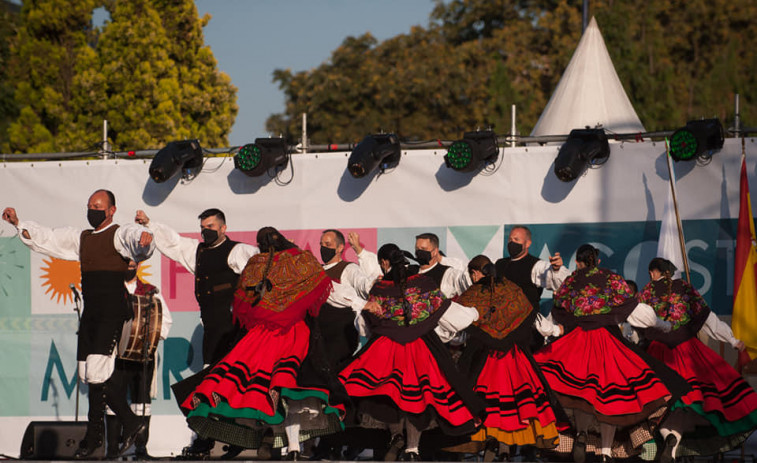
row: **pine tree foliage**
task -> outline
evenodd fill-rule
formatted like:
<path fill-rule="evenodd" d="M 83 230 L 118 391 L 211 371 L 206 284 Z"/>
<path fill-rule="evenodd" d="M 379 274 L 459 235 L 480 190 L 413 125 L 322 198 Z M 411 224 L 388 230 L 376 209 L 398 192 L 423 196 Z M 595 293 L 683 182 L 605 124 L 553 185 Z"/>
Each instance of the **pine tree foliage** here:
<path fill-rule="evenodd" d="M 204 146 L 225 146 L 236 114 L 236 88 L 232 86 L 228 77 L 217 70 L 215 58 L 204 42 L 202 29 L 210 17 L 199 19 L 193 0 L 34 0 L 24 1 L 15 35 L 11 39 L 9 58 L 13 69 L 5 83 L 13 89 L 16 118 L 9 125 L 1 148 L 6 152 L 53 152 L 93 150 L 101 137 L 103 120 L 109 120 L 109 142 L 118 150 L 158 148 L 173 140 L 198 137 Z M 92 28 L 93 9 L 103 6 L 111 16 L 101 28 Z"/>

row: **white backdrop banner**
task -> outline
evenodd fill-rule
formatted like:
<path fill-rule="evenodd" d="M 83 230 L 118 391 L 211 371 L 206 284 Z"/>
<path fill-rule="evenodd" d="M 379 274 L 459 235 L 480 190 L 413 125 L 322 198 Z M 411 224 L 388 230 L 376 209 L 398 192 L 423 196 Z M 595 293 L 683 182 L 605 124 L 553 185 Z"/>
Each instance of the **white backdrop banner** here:
<path fill-rule="evenodd" d="M 0 164 L 0 207 L 15 207 L 20 218 L 52 227 L 86 227 L 86 201 L 94 189 L 109 188 L 117 198 L 116 222 L 131 222 L 138 210 L 188 236 L 199 237 L 199 212 L 215 206 L 225 211 L 231 238 L 253 243 L 258 228 L 273 225 L 303 248 L 317 250 L 321 231 L 328 228 L 359 232 L 366 248 L 373 251 L 388 241 L 412 251 L 415 235 L 426 231 L 438 234 L 445 254 L 467 261 L 479 253 L 495 259 L 502 257 L 509 231 L 515 224 L 529 225 L 533 234 L 531 253 L 542 258 L 559 251 L 571 269 L 577 246 L 588 241 L 600 249 L 602 264 L 643 285 L 648 281 L 646 266 L 655 253 L 668 185 L 663 143 L 611 143 L 610 161 L 567 184 L 557 180 L 552 170 L 559 146 L 503 148 L 495 168 L 477 174 L 461 174 L 443 166 L 444 150 L 403 151 L 399 166 L 386 174 L 356 180 L 346 171 L 348 153 L 294 154 L 292 168 L 281 173 L 278 181 L 267 176 L 250 178 L 235 170 L 230 158 L 208 158 L 201 173 L 189 183 L 176 178 L 157 185 L 148 176 L 149 160 L 60 161 Z M 32 420 L 73 420 L 76 414 L 75 352 L 77 323 L 69 284 L 79 285 L 79 265 L 32 253 L 17 239 L 15 227 L 0 223 L 0 380 L 0 454 L 18 456 L 24 428 Z M 728 315 L 731 310 L 741 142 L 730 138 L 709 164 L 677 163 L 679 208 L 687 242 L 693 282 L 717 313 Z M 168 386 L 201 369 L 199 313 L 193 295 L 193 277 L 181 267 L 157 254 L 140 266 L 140 278 L 159 286 L 175 321 L 169 337 L 159 349 L 158 398 L 154 401 L 150 451 L 154 455 L 176 455 L 191 437 Z M 755 186 L 754 139 L 746 142 L 749 181 Z M 86 388 L 81 388 L 79 416 L 86 416 Z M 549 294 L 543 294 L 542 311 L 549 310 Z M 355 259 L 351 250 L 344 257 Z"/>

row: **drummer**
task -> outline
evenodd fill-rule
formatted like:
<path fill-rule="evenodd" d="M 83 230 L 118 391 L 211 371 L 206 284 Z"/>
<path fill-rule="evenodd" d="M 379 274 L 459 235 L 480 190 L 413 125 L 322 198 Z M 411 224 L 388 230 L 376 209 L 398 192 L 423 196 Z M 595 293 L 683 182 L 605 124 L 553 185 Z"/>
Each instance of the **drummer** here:
<path fill-rule="evenodd" d="M 157 395 L 157 383 L 155 379 L 156 364 L 155 359 L 156 346 L 147 346 L 153 351 L 145 363 L 139 357 L 117 358 L 113 375 L 114 380 L 124 385 L 131 403 L 131 410 L 144 422 L 144 430 L 135 438 L 135 457 L 140 460 L 151 458 L 147 452 L 151 412 L 151 398 Z M 125 284 L 133 305 L 141 301 L 143 310 L 145 306 L 155 308 L 150 314 L 149 330 L 160 330 L 160 340 L 165 340 L 172 324 L 172 318 L 166 303 L 155 286 L 142 281 L 138 275 L 138 264 L 130 259 L 125 278 Z M 107 459 L 117 458 L 122 436 L 122 423 L 109 407 L 106 410 Z M 124 325 L 124 330 L 129 329 L 127 334 L 131 334 L 137 324 L 133 321 Z M 144 341 L 142 338 L 134 347 L 141 348 Z M 119 346 L 119 352 L 123 347 Z"/>
<path fill-rule="evenodd" d="M 153 252 L 152 233 L 147 229 L 134 223 L 120 226 L 115 223 L 116 199 L 112 191 L 99 189 L 90 196 L 87 203 L 87 220 L 92 228 L 85 230 L 68 227 L 52 229 L 31 221 L 20 221 L 14 208 L 6 207 L 1 218 L 16 227 L 21 241 L 33 251 L 64 260 L 81 261 L 81 284 L 83 299 L 83 312 L 78 333 L 77 354 L 79 379 L 88 384 L 89 411 L 86 433 L 75 452 L 75 458 L 92 459 L 104 445 L 104 412 L 106 402 L 122 420 L 124 431 L 122 451 L 130 447 L 143 425 L 140 419 L 131 411 L 120 384 L 111 379 L 115 364 L 113 353 L 124 322 L 132 317 L 133 313 L 127 302 L 124 278 L 129 258 L 138 262 L 148 259 Z"/>

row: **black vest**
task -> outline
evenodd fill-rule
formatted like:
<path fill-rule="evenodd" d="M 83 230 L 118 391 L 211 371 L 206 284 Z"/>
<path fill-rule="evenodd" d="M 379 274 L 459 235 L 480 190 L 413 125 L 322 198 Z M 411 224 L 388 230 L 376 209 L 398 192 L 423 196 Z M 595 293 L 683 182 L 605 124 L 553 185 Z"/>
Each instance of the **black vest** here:
<path fill-rule="evenodd" d="M 442 264 L 438 262 L 431 270 L 421 273 L 427 276 L 436 282 L 437 287 L 441 287 L 441 283 L 443 279 L 445 273 L 450 267 Z"/>
<path fill-rule="evenodd" d="M 198 245 L 196 253 L 195 276 L 195 295 L 199 304 L 204 331 L 203 344 L 203 353 L 204 363 L 213 363 L 221 358 L 228 350 L 234 331 L 231 306 L 239 277 L 228 265 L 228 257 L 233 247 L 238 243 L 227 238 L 224 242 L 213 248 L 208 247 L 202 243 Z"/>
<path fill-rule="evenodd" d="M 201 243 L 197 248 L 195 264 L 195 297 L 200 305 L 200 309 L 204 310 L 205 305 L 217 305 L 221 301 L 217 301 L 219 293 L 227 293 L 230 289 L 232 296 L 240 276 L 229 267 L 229 252 L 238 243 L 227 238 L 224 242 L 214 248 L 210 248 Z M 224 305 L 231 306 L 231 297 Z"/>
<path fill-rule="evenodd" d="M 533 283 L 531 277 L 532 267 L 540 260 L 534 256 L 528 254 L 519 260 L 513 261 L 510 257 L 499 259 L 495 264 L 497 275 L 502 276 L 513 282 L 520 287 L 535 310 L 539 311 L 539 305 L 541 296 L 543 289 Z"/>

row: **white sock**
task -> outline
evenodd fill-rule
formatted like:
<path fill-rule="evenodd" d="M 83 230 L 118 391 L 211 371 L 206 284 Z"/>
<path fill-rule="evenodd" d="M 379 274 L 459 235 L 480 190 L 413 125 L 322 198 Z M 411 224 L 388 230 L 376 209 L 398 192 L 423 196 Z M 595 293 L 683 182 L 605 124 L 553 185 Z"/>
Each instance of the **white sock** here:
<path fill-rule="evenodd" d="M 422 431 L 418 430 L 409 420 L 406 423 L 407 440 L 406 443 L 406 452 L 412 451 L 418 453 L 418 448 L 421 435 Z"/>
<path fill-rule="evenodd" d="M 287 437 L 288 443 L 288 452 L 300 450 L 299 436 L 300 428 L 300 424 L 296 423 L 285 426 L 285 432 Z"/>

